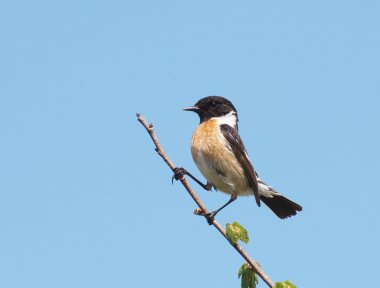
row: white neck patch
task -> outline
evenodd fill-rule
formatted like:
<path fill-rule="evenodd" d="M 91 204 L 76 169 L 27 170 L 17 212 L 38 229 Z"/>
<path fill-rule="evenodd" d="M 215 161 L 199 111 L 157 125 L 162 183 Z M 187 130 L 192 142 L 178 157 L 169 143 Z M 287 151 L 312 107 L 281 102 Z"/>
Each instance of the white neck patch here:
<path fill-rule="evenodd" d="M 237 119 L 236 112 L 234 111 L 232 111 L 227 114 L 222 116 L 212 118 L 216 120 L 219 125 L 227 124 L 228 125 L 236 129 L 237 123 Z"/>

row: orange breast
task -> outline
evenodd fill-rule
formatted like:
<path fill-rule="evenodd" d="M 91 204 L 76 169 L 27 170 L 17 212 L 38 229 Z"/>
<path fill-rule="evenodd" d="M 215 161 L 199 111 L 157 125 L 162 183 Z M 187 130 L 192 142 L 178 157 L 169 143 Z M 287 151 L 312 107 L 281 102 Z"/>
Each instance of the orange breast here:
<path fill-rule="evenodd" d="M 210 153 L 217 152 L 214 150 L 218 150 L 220 141 L 219 136 L 219 128 L 216 120 L 209 120 L 199 125 L 195 131 L 192 138 L 192 150 L 198 151 L 202 151 L 206 150 Z"/>
<path fill-rule="evenodd" d="M 229 145 L 220 130 L 219 125 L 215 119 L 211 119 L 199 125 L 193 135 L 191 149 L 193 159 L 203 176 L 220 191 L 230 194 L 234 192 L 240 194 L 246 194 L 247 187 L 247 183 L 243 169 L 236 159 L 234 154 L 228 147 Z"/>

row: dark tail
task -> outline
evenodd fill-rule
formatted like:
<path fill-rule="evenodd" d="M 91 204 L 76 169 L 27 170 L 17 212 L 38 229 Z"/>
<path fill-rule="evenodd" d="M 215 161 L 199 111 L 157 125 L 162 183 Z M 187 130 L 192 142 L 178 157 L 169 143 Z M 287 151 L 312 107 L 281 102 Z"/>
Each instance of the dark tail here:
<path fill-rule="evenodd" d="M 263 196 L 260 196 L 261 201 L 263 201 L 279 218 L 284 219 L 293 216 L 297 214 L 297 212 L 302 211 L 302 207 L 298 204 L 288 199 L 281 195 L 273 195 L 273 197 L 271 198 Z"/>

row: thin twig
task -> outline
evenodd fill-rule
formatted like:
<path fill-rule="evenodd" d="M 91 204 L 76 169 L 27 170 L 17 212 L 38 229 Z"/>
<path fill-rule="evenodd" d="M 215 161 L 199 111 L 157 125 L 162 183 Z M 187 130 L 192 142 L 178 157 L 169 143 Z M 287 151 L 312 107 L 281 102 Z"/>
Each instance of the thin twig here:
<path fill-rule="evenodd" d="M 254 271 L 270 288 L 274 287 L 274 284 L 268 276 L 264 272 L 258 263 L 253 260 L 243 249 L 239 244 L 234 244 L 229 241 L 224 230 L 220 224 L 215 220 L 213 220 L 212 224 L 223 236 L 238 253 L 244 258 Z M 137 113 L 136 115 L 138 120 L 145 128 L 149 134 L 153 141 L 155 146 L 156 146 L 155 150 L 163 159 L 169 167 L 173 172 L 176 167 L 173 163 L 169 158 L 159 142 L 157 137 L 154 131 L 153 125 L 147 122 L 141 114 Z M 202 213 L 207 214 L 208 210 L 192 189 L 185 177 L 181 177 L 180 180 L 182 184 L 196 203 L 202 212 Z"/>

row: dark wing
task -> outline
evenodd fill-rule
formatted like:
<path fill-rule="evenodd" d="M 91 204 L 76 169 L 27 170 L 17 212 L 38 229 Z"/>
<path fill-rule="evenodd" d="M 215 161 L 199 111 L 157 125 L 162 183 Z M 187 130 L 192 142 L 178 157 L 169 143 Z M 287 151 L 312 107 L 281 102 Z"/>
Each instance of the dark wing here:
<path fill-rule="evenodd" d="M 252 189 L 254 193 L 257 205 L 260 206 L 260 199 L 258 189 L 258 183 L 255 171 L 248 157 L 243 143 L 236 129 L 226 124 L 222 124 L 220 127 L 222 133 L 230 145 L 231 149 L 242 167 L 245 173 L 248 180 L 249 184 Z"/>

